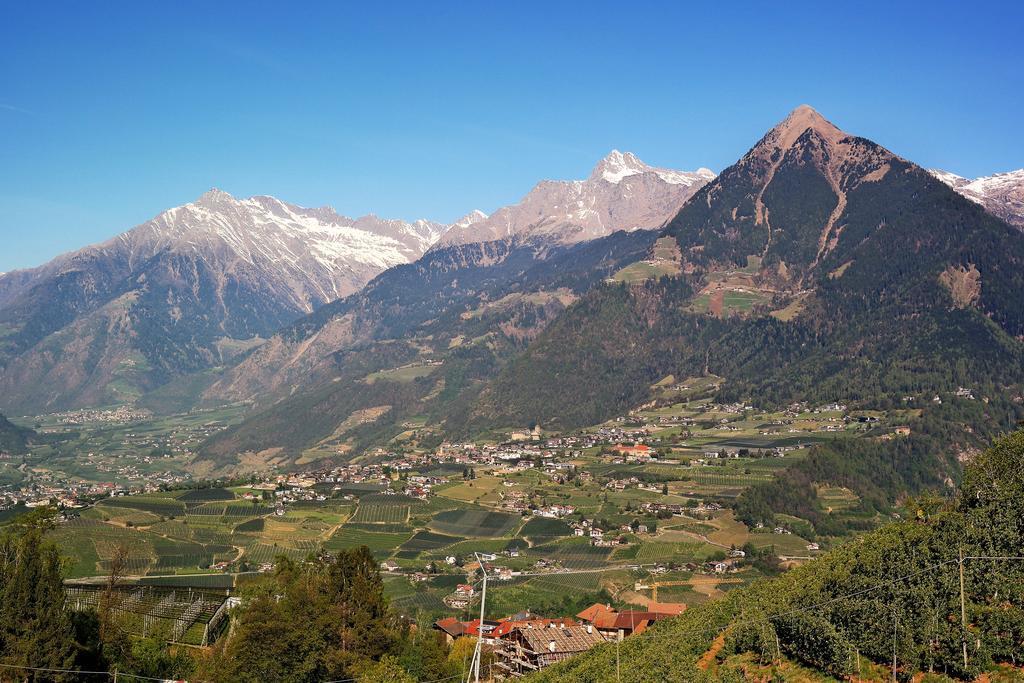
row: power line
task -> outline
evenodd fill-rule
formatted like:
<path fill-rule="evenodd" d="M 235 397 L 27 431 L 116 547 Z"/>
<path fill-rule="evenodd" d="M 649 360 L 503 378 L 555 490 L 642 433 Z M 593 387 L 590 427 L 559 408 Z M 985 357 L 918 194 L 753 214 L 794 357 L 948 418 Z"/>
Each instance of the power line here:
<path fill-rule="evenodd" d="M 0 667 L 4 668 L 43 673 L 61 673 L 79 675 L 91 675 L 106 676 L 112 679 L 119 678 L 129 678 L 143 680 L 162 682 L 168 680 L 165 678 L 157 678 L 125 673 L 120 672 L 116 673 L 108 671 L 92 671 L 65 669 L 57 668 L 37 667 L 0 663 Z M 193 683 L 205 683 L 202 681 L 196 681 Z"/>

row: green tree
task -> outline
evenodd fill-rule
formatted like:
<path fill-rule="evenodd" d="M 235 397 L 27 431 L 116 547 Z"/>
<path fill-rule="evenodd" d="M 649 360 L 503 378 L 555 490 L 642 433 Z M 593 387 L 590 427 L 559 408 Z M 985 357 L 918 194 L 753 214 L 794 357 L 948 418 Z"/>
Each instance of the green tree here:
<path fill-rule="evenodd" d="M 403 668 L 395 657 L 386 654 L 380 661 L 366 668 L 363 674 L 358 677 L 358 683 L 415 683 L 416 679 Z"/>
<path fill-rule="evenodd" d="M 55 547 L 44 541 L 44 532 L 52 526 L 53 509 L 46 508 L 22 518 L 0 537 L 0 663 L 17 666 L 66 669 L 73 668 L 75 656 L 74 630 L 68 613 L 64 608 L 65 596 L 62 579 L 60 558 Z M 70 680 L 70 676 L 46 674 L 45 680 Z M 25 673 L 23 680 L 44 680 L 43 675 Z"/>
<path fill-rule="evenodd" d="M 234 616 L 234 633 L 217 648 L 202 677 L 217 681 L 310 681 L 350 678 L 360 673 L 367 664 L 395 651 L 401 642 L 402 632 L 389 611 L 377 565 L 366 546 L 341 550 L 333 561 L 314 559 L 301 564 L 280 557 L 274 575 L 248 588 L 244 596 L 245 604 Z"/>

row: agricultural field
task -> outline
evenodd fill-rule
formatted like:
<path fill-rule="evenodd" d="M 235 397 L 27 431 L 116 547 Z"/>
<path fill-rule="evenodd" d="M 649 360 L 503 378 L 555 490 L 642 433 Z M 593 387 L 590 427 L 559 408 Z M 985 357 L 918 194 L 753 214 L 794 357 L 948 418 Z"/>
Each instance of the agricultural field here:
<path fill-rule="evenodd" d="M 503 480 L 497 477 L 487 476 L 481 476 L 475 479 L 441 487 L 437 492 L 439 496 L 462 502 L 495 502 L 499 497 L 495 494 Z"/>
<path fill-rule="evenodd" d="M 311 555 L 365 544 L 385 570 L 385 588 L 397 609 L 408 615 L 459 614 L 444 603 L 457 584 L 478 582 L 477 554 L 495 571 L 489 589 L 495 612 L 537 609 L 560 615 L 581 600 L 593 599 L 641 606 L 652 600 L 694 604 L 714 598 L 758 575 L 762 566 L 729 556 L 740 547 L 788 564 L 813 560 L 812 539 L 826 547 L 836 539 L 816 538 L 808 520 L 777 514 L 774 528 L 749 528 L 732 514 L 733 502 L 751 488 L 768 482 L 805 458 L 814 443 L 878 434 L 864 424 L 912 419 L 908 410 L 849 416 L 842 407 L 799 407 L 767 413 L 742 405 L 716 405 L 712 397 L 724 380 L 716 376 L 679 378 L 669 375 L 652 386 L 657 400 L 614 420 L 580 431 L 582 438 L 631 428 L 651 445 L 648 457 L 625 457 L 615 437 L 572 450 L 533 445 L 528 464 L 419 458 L 421 469 L 392 469 L 368 483 L 318 483 L 313 490 L 327 500 L 290 501 L 280 508 L 257 487 L 205 488 L 115 497 L 102 500 L 51 533 L 66 556 L 72 577 L 100 577 L 118 561 L 134 580 L 160 586 L 223 587 L 266 567 L 282 556 L 299 562 Z M 859 524 L 870 524 L 880 513 L 862 507 L 855 492 L 836 486 L 815 487 L 821 512 Z M 410 484 L 435 478 L 425 499 L 400 494 Z M 214 563 L 227 563 L 226 573 L 210 569 Z M 376 454 L 355 462 L 380 462 Z M 571 506 L 571 512 L 551 511 L 557 506 Z"/>
<path fill-rule="evenodd" d="M 124 573 L 135 576 L 189 574 L 203 571 L 216 562 L 229 562 L 240 568 L 272 562 L 278 554 L 298 559 L 318 550 L 344 518 L 337 506 L 311 511 L 298 510 L 285 517 L 273 515 L 274 509 L 263 504 L 239 499 L 230 490 L 214 488 L 109 498 L 84 511 L 79 518 L 62 523 L 50 534 L 69 560 L 69 577 L 103 576 L 117 563 Z"/>
<path fill-rule="evenodd" d="M 637 262 L 624 267 L 614 274 L 612 278 L 613 281 L 630 283 L 659 278 L 665 276 L 675 276 L 681 273 L 679 249 L 672 238 L 658 238 L 653 247 L 650 257 L 646 260 Z"/>
<path fill-rule="evenodd" d="M 403 383 L 411 382 L 418 378 L 427 376 L 432 373 L 437 369 L 438 365 L 434 364 L 422 363 L 424 364 L 414 364 L 392 369 L 378 371 L 366 376 L 363 381 L 368 384 L 372 384 L 379 380 Z"/>
<path fill-rule="evenodd" d="M 406 505 L 380 504 L 368 505 L 360 504 L 350 521 L 354 523 L 377 524 L 404 524 L 409 521 L 410 506 Z"/>
<path fill-rule="evenodd" d="M 708 313 L 719 317 L 727 317 L 731 315 L 747 315 L 757 306 L 770 304 L 775 292 L 761 283 L 758 278 L 758 273 L 762 260 L 755 256 L 748 256 L 747 266 L 743 268 L 713 271 L 707 274 L 705 287 L 690 302 L 690 309 L 696 312 Z"/>
<path fill-rule="evenodd" d="M 431 527 L 439 532 L 454 535 L 488 537 L 504 536 L 521 524 L 521 518 L 508 514 L 496 512 L 481 508 L 465 508 L 438 513 L 433 519 Z"/>
<path fill-rule="evenodd" d="M 186 481 L 193 475 L 191 465 L 200 444 L 210 437 L 241 420 L 245 407 L 239 405 L 199 411 L 164 417 L 152 416 L 144 406 L 127 413 L 98 410 L 89 410 L 19 418 L 19 422 L 35 429 L 42 437 L 25 458 L 26 464 L 43 480 L 55 481 L 82 480 L 88 482 L 113 482 L 119 485 L 139 485 L 152 482 L 175 483 Z M 0 483 L 9 476 L 17 481 L 19 473 L 11 464 L 0 462 Z"/>

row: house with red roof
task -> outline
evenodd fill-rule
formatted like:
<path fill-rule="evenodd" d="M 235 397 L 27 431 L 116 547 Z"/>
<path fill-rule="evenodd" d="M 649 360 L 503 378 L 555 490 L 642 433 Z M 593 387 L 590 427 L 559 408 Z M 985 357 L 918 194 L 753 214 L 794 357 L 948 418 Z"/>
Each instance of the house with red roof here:
<path fill-rule="evenodd" d="M 577 614 L 577 618 L 586 625 L 591 625 L 606 638 L 612 640 L 621 640 L 631 635 L 641 633 L 656 621 L 678 615 L 686 609 L 686 605 L 681 603 L 661 603 L 651 602 L 646 610 L 630 610 L 619 612 L 608 605 L 597 603 L 589 607 Z"/>

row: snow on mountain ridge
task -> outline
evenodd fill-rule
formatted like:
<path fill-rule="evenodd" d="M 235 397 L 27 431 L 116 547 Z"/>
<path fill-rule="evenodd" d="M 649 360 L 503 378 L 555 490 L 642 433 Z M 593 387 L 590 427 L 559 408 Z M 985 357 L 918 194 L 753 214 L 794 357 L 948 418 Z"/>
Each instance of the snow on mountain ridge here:
<path fill-rule="evenodd" d="M 378 273 L 388 268 L 415 260 L 435 242 L 447 226 L 423 220 L 414 222 L 381 219 L 373 214 L 354 219 L 339 215 L 331 207 L 304 208 L 264 194 L 239 200 L 225 192 L 213 188 L 193 202 L 164 211 L 153 219 L 119 236 L 132 250 L 148 255 L 164 249 L 220 254 L 222 259 L 234 257 L 259 268 L 272 280 L 280 280 L 285 287 L 294 290 L 294 302 L 306 310 L 352 292 Z"/>
<path fill-rule="evenodd" d="M 4 274 L 0 283 L 0 303 L 10 300 L 36 283 L 59 274 L 87 269 L 96 258 L 116 260 L 133 272 L 160 254 L 178 254 L 201 259 L 226 279 L 230 279 L 243 263 L 249 271 L 258 272 L 269 297 L 301 312 L 309 312 L 318 306 L 353 292 L 385 269 L 419 259 L 449 226 L 425 220 L 407 221 L 382 219 L 372 214 L 354 219 L 339 214 L 329 207 L 305 208 L 263 194 L 240 200 L 214 187 L 192 202 L 163 211 L 155 217 L 104 242 L 63 254 L 38 267 Z"/>
<path fill-rule="evenodd" d="M 614 149 L 596 165 L 590 176 L 591 180 L 601 179 L 614 184 L 618 184 L 625 178 L 645 173 L 654 173 L 667 183 L 690 186 L 696 183 L 702 184 L 715 177 L 714 171 L 702 167 L 693 172 L 683 172 L 670 169 L 653 167 L 645 163 L 630 152 L 623 153 Z"/>
<path fill-rule="evenodd" d="M 1024 230 L 1024 169 L 994 174 L 973 179 L 968 179 L 940 169 L 929 169 L 930 173 L 962 195 L 983 206 L 991 213 Z"/>
<path fill-rule="evenodd" d="M 264 194 L 239 200 L 220 190 L 211 190 L 194 202 L 167 210 L 148 222 L 128 232 L 144 240 L 153 239 L 198 247 L 202 240 L 221 239 L 249 261 L 260 255 L 270 258 L 283 256 L 290 261 L 301 257 L 301 251 L 306 248 L 325 257 L 338 259 L 353 257 L 384 268 L 416 258 L 443 232 L 446 226 L 423 220 L 413 222 L 381 219 L 372 214 L 355 219 L 340 215 L 329 207 L 303 208 Z"/>
<path fill-rule="evenodd" d="M 980 196 L 985 197 L 1006 190 L 1015 188 L 1024 184 L 1024 168 L 1019 170 L 1011 171 L 978 178 L 967 183 L 963 188 L 967 191 L 972 192 Z"/>

